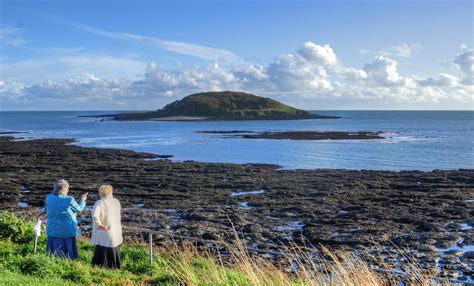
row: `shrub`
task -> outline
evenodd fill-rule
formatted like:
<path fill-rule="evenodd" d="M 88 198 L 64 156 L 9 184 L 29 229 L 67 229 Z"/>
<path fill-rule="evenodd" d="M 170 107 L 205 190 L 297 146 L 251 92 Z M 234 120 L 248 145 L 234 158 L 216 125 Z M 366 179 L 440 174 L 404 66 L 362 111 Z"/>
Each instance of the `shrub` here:
<path fill-rule="evenodd" d="M 5 240 L 10 241 L 17 243 L 24 243 L 32 241 L 34 234 L 34 229 L 32 223 L 18 218 L 18 217 L 11 213 L 4 211 L 0 213 L 0 238 Z"/>

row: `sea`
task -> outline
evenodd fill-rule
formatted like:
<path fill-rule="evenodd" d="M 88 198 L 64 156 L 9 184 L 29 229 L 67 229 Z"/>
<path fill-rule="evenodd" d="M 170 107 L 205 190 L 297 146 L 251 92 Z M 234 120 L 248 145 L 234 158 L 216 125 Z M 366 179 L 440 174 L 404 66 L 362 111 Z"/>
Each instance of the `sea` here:
<path fill-rule="evenodd" d="M 474 111 L 310 111 L 316 114 L 342 116 L 340 119 L 271 121 L 210 121 L 188 122 L 153 121 L 114 121 L 82 116 L 117 113 L 117 111 L 0 112 L 0 131 L 19 131 L 28 133 L 12 134 L 20 140 L 35 138 L 74 138 L 79 146 L 118 148 L 173 156 L 170 160 L 179 161 L 221 162 L 230 163 L 255 163 L 276 164 L 285 169 L 313 169 L 322 168 L 384 170 L 421 170 L 474 168 Z M 380 140 L 323 140 L 319 141 L 299 140 L 246 139 L 220 134 L 204 134 L 199 131 L 226 131 L 235 130 L 258 131 L 380 131 L 385 138 Z"/>

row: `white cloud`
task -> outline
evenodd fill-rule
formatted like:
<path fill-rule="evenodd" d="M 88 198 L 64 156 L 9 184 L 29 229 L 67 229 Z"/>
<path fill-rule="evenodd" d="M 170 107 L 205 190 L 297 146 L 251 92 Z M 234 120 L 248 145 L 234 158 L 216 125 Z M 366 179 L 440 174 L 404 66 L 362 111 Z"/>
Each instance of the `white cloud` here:
<path fill-rule="evenodd" d="M 471 50 L 457 55 L 453 61 L 458 67 L 464 75 L 464 79 L 461 82 L 467 85 L 474 85 L 474 50 Z"/>
<path fill-rule="evenodd" d="M 342 67 L 342 66 L 335 69 L 336 73 L 345 79 L 352 80 L 360 80 L 367 79 L 368 76 L 366 71 L 362 69 L 358 69 L 350 67 Z"/>
<path fill-rule="evenodd" d="M 329 45 L 318 45 L 310 41 L 304 43 L 298 51 L 299 54 L 308 61 L 316 64 L 327 65 L 331 65 L 336 63 L 337 59 L 336 55 L 333 50 Z"/>
<path fill-rule="evenodd" d="M 400 44 L 402 45 L 392 46 L 390 49 L 394 55 L 401 57 L 407 58 L 411 57 L 413 52 L 421 49 L 421 45 L 419 44 Z"/>
<path fill-rule="evenodd" d="M 235 90 L 240 90 L 240 79 L 236 77 L 233 73 L 222 68 L 216 63 L 210 65 L 206 67 L 195 66 L 193 67 L 184 67 L 174 70 L 164 70 L 155 63 L 150 63 L 147 67 L 144 80 L 135 82 L 134 86 L 139 88 L 143 93 L 169 96 L 172 95 L 181 96 L 185 94 L 202 91 Z"/>
<path fill-rule="evenodd" d="M 399 85 L 402 81 L 402 79 L 397 71 L 397 63 L 395 60 L 379 55 L 378 54 L 372 62 L 365 65 L 364 69 L 367 74 L 369 79 L 376 85 L 388 86 L 392 86 Z"/>
<path fill-rule="evenodd" d="M 468 47 L 465 43 L 461 43 L 459 47 L 461 50 L 468 49 Z"/>
<path fill-rule="evenodd" d="M 419 83 L 423 86 L 450 86 L 455 87 L 458 83 L 458 78 L 452 75 L 443 73 L 438 75 L 440 76 L 436 79 L 432 77 L 429 78 L 424 80 L 420 80 Z"/>
<path fill-rule="evenodd" d="M 192 43 L 173 41 L 163 40 L 156 37 L 152 37 L 129 33 L 108 31 L 79 23 L 65 22 L 71 25 L 85 31 L 105 37 L 129 41 L 132 41 L 148 43 L 163 49 L 177 53 L 212 61 L 227 62 L 239 62 L 239 57 L 230 51 L 223 49 L 214 48 Z"/>
<path fill-rule="evenodd" d="M 200 65 L 192 66 L 179 65 L 172 69 L 164 68 L 153 62 L 146 65 L 136 59 L 107 57 L 103 55 L 71 57 L 61 57 L 51 66 L 31 61 L 11 64 L 16 70 L 9 74 L 9 78 L 0 80 L 0 108 L 61 109 L 148 109 L 153 109 L 192 93 L 213 90 L 241 90 L 273 98 L 308 109 L 349 107 L 356 108 L 444 108 L 451 107 L 466 108 L 473 99 L 474 86 L 468 86 L 466 79 L 473 75 L 473 66 L 472 51 L 457 55 L 454 61 L 464 76 L 463 81 L 454 75 L 443 73 L 438 76 L 423 79 L 400 75 L 397 60 L 379 54 L 362 68 L 343 66 L 331 46 L 306 42 L 295 53 L 280 55 L 267 65 L 256 66 L 241 63 L 224 67 L 215 62 L 205 66 Z M 99 66 L 106 65 L 108 69 L 116 69 L 120 74 L 131 65 L 136 66 L 126 72 L 132 76 L 125 77 L 110 76 L 111 72 L 97 73 L 83 73 L 87 67 L 100 72 Z M 36 79 L 45 74 L 49 80 L 31 84 L 23 84 L 11 79 L 26 74 L 36 74 Z M 82 76 L 71 76 L 64 81 L 64 77 L 53 80 L 55 67 L 69 75 L 79 70 Z M 138 79 L 133 75 L 140 72 L 142 75 Z"/>
<path fill-rule="evenodd" d="M 400 44 L 398 45 L 391 46 L 386 49 L 387 50 L 377 51 L 379 52 L 372 51 L 365 49 L 360 49 L 359 52 L 362 55 L 367 55 L 371 54 L 376 55 L 380 55 L 385 57 L 396 58 L 408 58 L 412 57 L 414 53 L 421 50 L 421 45 L 419 44 Z"/>
<path fill-rule="evenodd" d="M 331 89 L 331 82 L 329 81 L 327 72 L 323 66 L 315 65 L 298 56 L 290 54 L 280 55 L 273 63 L 268 66 L 267 71 L 269 78 L 269 83 L 273 88 L 274 90 L 286 92 L 293 91 L 312 91 L 320 89 L 327 90 Z"/>

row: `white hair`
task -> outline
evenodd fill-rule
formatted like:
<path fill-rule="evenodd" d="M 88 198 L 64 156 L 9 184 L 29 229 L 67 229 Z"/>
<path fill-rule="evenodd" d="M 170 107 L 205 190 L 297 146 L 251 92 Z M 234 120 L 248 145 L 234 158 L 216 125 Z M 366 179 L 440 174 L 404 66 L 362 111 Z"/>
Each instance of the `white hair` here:
<path fill-rule="evenodd" d="M 68 193 L 69 189 L 69 184 L 66 180 L 62 179 L 58 180 L 54 183 L 53 194 L 59 195 L 60 194 L 65 195 Z"/>
<path fill-rule="evenodd" d="M 101 198 L 105 198 L 109 196 L 112 196 L 113 192 L 113 187 L 110 185 L 101 185 L 99 188 L 99 195 Z"/>

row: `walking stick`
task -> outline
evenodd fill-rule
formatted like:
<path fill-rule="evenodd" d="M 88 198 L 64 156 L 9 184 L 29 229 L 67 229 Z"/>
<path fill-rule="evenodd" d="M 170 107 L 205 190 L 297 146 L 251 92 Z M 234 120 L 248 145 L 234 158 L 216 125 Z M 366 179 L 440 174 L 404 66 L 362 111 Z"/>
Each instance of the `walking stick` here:
<path fill-rule="evenodd" d="M 35 237 L 34 235 L 35 238 L 34 243 L 34 254 L 36 254 L 37 247 L 37 243 L 38 237 L 35 233 Z"/>
<path fill-rule="evenodd" d="M 149 259 L 150 261 L 150 269 L 153 270 L 153 237 L 152 239 L 153 235 L 150 231 L 149 234 L 149 239 L 150 255 Z"/>

